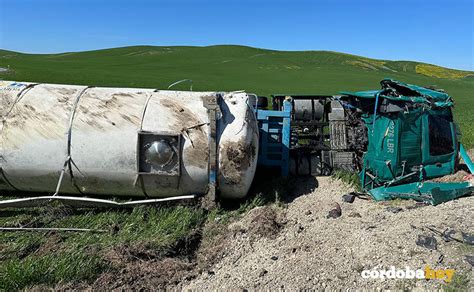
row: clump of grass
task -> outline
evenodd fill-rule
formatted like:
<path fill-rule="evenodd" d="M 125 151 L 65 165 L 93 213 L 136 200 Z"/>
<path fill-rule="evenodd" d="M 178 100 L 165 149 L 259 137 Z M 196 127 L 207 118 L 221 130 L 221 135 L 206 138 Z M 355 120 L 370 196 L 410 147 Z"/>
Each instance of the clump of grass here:
<path fill-rule="evenodd" d="M 88 281 L 94 279 L 95 276 L 107 268 L 106 264 L 100 257 L 87 254 L 81 251 L 72 251 L 72 252 L 57 254 L 51 254 L 43 256 L 33 257 L 28 257 L 22 260 L 18 259 L 11 259 L 0 264 L 0 291 L 13 291 L 23 289 L 32 285 L 45 284 L 52 284 L 61 282 L 80 281 Z"/>
<path fill-rule="evenodd" d="M 135 242 L 145 243 L 148 247 L 164 251 L 168 250 L 173 247 L 175 243 L 185 237 L 200 226 L 204 221 L 206 216 L 204 211 L 199 208 L 183 206 L 165 207 L 158 208 L 142 206 L 133 209 L 131 212 L 114 210 L 103 212 L 93 210 L 85 213 L 74 214 L 60 219 L 51 224 L 55 227 L 68 227 L 102 229 L 111 230 L 111 233 L 101 234 L 89 234 L 85 233 L 75 234 L 67 238 L 67 244 L 78 248 L 92 244 L 104 248 L 127 244 L 137 243 Z"/>
<path fill-rule="evenodd" d="M 470 278 L 468 274 L 466 273 L 455 273 L 451 282 L 447 283 L 443 288 L 443 290 L 447 292 L 464 291 L 469 291 L 469 286 Z"/>
<path fill-rule="evenodd" d="M 363 192 L 362 187 L 360 183 L 360 179 L 358 174 L 356 172 L 352 172 L 345 170 L 335 170 L 332 175 L 333 178 L 339 179 L 345 183 L 353 187 L 354 187 L 357 192 Z"/>

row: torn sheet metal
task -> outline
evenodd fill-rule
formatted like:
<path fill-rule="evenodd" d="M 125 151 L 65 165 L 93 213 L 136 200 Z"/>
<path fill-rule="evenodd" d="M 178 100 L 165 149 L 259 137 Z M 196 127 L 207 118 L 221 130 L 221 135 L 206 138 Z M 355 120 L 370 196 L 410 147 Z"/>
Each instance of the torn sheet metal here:
<path fill-rule="evenodd" d="M 459 154 L 463 157 L 472 173 L 474 167 L 459 141 L 460 134 L 453 118 L 452 109 L 454 105 L 452 97 L 442 90 L 434 89 L 408 84 L 391 79 L 383 79 L 381 83 L 381 90 L 357 92 L 344 92 L 350 100 L 355 100 L 361 104 L 362 113 L 361 118 L 367 128 L 368 140 L 367 150 L 363 155 L 363 166 L 360 175 L 361 186 L 377 200 L 386 200 L 396 198 L 410 198 L 437 204 L 465 195 L 472 192 L 472 186 L 468 183 L 436 183 L 429 180 L 453 174 L 458 170 Z"/>
<path fill-rule="evenodd" d="M 426 202 L 435 205 L 455 199 L 462 196 L 468 195 L 474 191 L 474 185 L 468 182 L 456 183 L 419 182 L 413 183 L 387 187 L 380 187 L 369 190 L 369 192 L 374 199 L 378 201 L 389 200 L 398 198 L 407 199 L 413 199 L 413 200 Z"/>

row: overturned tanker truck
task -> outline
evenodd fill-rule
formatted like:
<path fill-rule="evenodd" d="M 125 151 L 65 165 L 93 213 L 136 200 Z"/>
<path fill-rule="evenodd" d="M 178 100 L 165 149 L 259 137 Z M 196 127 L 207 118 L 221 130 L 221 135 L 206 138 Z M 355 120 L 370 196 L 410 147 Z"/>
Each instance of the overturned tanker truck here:
<path fill-rule="evenodd" d="M 258 167 L 279 168 L 282 176 L 297 175 L 329 175 L 336 169 L 359 172 L 362 188 L 376 199 L 410 198 L 436 204 L 471 193 L 474 188 L 470 182 L 448 183 L 429 182 L 434 178 L 457 172 L 461 156 L 472 173 L 474 166 L 459 141 L 460 132 L 453 120 L 451 96 L 442 91 L 403 83 L 389 79 L 383 79 L 380 90 L 360 92 L 343 92 L 337 96 L 285 94 L 276 94 L 270 99 L 243 92 L 202 92 L 123 88 L 110 88 L 1 81 L 0 86 L 0 148 L 0 190 L 9 193 L 42 193 L 46 194 L 0 201 L 0 208 L 36 206 L 55 201 L 77 206 L 114 207 L 203 197 L 209 202 L 246 197 Z M 121 202 L 100 197 L 101 195 L 136 199 Z"/>

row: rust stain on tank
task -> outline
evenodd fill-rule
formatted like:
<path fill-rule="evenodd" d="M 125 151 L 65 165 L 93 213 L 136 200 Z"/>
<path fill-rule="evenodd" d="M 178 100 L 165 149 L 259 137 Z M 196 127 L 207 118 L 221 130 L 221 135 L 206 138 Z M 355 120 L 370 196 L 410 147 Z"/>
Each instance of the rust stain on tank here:
<path fill-rule="evenodd" d="M 256 154 L 256 149 L 254 145 L 246 143 L 245 139 L 241 139 L 240 141 L 236 142 L 228 142 L 223 144 L 220 152 L 221 156 L 221 163 L 220 168 L 223 175 L 227 184 L 237 184 L 241 182 L 242 177 L 242 173 L 246 171 L 252 164 L 253 161 Z"/>

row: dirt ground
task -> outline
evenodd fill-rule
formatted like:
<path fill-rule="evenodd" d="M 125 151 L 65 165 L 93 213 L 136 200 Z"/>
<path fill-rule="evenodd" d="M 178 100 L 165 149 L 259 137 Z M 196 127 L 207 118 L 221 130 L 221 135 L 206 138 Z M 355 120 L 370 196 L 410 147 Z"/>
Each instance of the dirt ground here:
<path fill-rule="evenodd" d="M 341 196 L 353 190 L 342 182 L 328 177 L 319 177 L 313 182 L 302 180 L 297 183 L 301 188 L 308 185 L 318 186 L 313 191 L 295 190 L 296 193 L 303 193 L 287 205 L 262 207 L 255 209 L 228 227 L 228 236 L 222 238 L 220 260 L 194 277 L 180 281 L 177 287 L 187 290 L 254 289 L 351 289 L 360 288 L 396 289 L 415 288 L 426 289 L 441 288 L 445 283 L 441 280 L 425 280 L 365 279 L 361 277 L 361 271 L 366 269 L 401 268 L 422 269 L 427 265 L 433 269 L 453 269 L 465 278 L 474 278 L 472 267 L 465 258 L 474 255 L 473 246 L 463 242 L 463 234 L 474 234 L 474 197 L 465 197 L 436 206 L 419 205 L 412 201 L 395 201 L 381 203 L 358 198 L 352 203 L 342 202 Z M 423 235 L 435 238 L 437 245 L 435 250 L 416 244 L 418 237 Z M 339 205 L 343 215 L 337 218 L 327 218 L 328 212 Z M 443 232 L 452 236 L 441 236 Z M 468 285 L 473 288 L 472 280 Z"/>
<path fill-rule="evenodd" d="M 61 290 L 154 290 L 158 289 L 185 290 L 243 290 L 362 289 L 429 290 L 442 288 L 447 284 L 442 280 L 365 279 L 360 275 L 363 270 L 375 270 L 389 269 L 393 266 L 398 269 L 424 269 L 427 265 L 432 269 L 455 269 L 455 276 L 461 279 L 461 288 L 474 292 L 474 273 L 473 269 L 474 253 L 473 239 L 474 231 L 474 196 L 463 197 L 437 206 L 426 205 L 406 200 L 375 202 L 364 196 L 356 196 L 354 203 L 343 202 L 342 196 L 354 190 L 342 181 L 329 177 L 297 179 L 293 190 L 284 196 L 285 202 L 255 208 L 228 223 L 218 217 L 208 223 L 198 232 L 181 244 L 178 251 L 163 257 L 144 247 L 138 246 L 126 246 L 108 251 L 105 257 L 115 268 L 102 274 L 92 283 L 57 284 L 55 288 Z M 420 245 L 416 242 L 424 236 L 431 240 L 431 245 Z"/>

